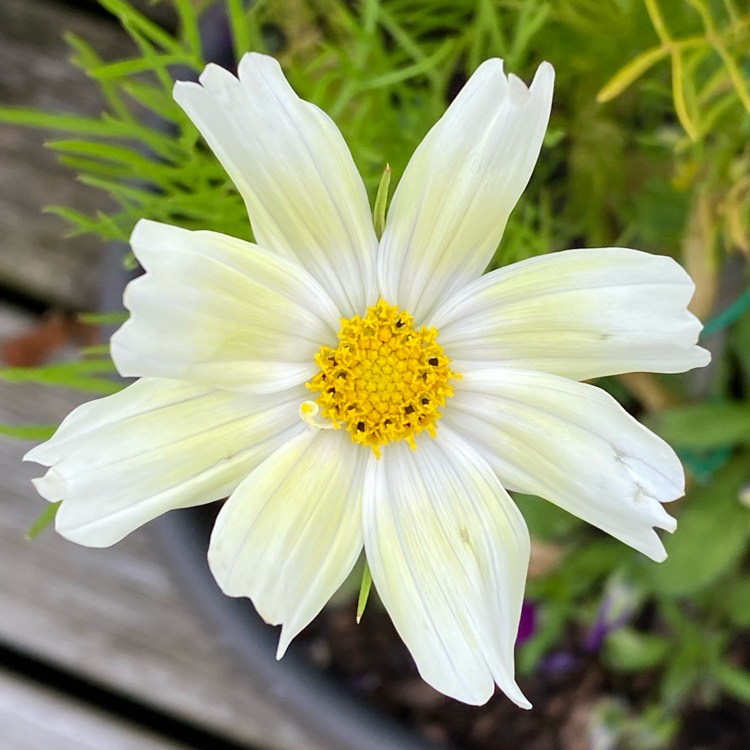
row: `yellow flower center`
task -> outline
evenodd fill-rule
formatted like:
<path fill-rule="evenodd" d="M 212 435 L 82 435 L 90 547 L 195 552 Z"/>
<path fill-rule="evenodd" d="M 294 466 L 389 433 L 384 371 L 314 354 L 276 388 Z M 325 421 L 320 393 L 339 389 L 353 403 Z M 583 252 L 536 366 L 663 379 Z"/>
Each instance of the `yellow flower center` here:
<path fill-rule="evenodd" d="M 308 402 L 301 408 L 303 418 L 319 411 L 336 428 L 346 427 L 353 441 L 369 446 L 379 458 L 379 446 L 399 440 L 406 440 L 412 448 L 416 448 L 415 436 L 425 431 L 435 438 L 437 421 L 441 415 L 439 410 L 454 393 L 448 379 L 461 377 L 449 369 L 450 361 L 436 341 L 437 330 L 424 327 L 414 330 L 412 316 L 381 300 L 374 306 L 369 308 L 365 316 L 342 320 L 338 346 L 334 349 L 324 345 L 314 359 L 321 369 L 306 386 L 320 395 L 315 399 L 316 406 Z"/>

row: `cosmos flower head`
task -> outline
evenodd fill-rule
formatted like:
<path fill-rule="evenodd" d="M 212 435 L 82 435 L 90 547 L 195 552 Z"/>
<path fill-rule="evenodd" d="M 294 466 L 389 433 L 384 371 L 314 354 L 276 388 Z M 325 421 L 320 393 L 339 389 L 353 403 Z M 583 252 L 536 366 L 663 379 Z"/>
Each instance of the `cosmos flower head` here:
<path fill-rule="evenodd" d="M 83 545 L 108 546 L 163 512 L 228 498 L 218 514 L 208 553 L 212 573 L 227 595 L 249 597 L 266 622 L 282 625 L 278 655 L 315 616 L 345 579 L 364 549 L 375 587 L 426 681 L 449 696 L 475 705 L 487 701 L 497 685 L 519 706 L 530 707 L 515 681 L 513 652 L 522 606 L 530 546 L 527 526 L 507 490 L 542 496 L 658 561 L 666 555 L 655 528 L 673 531 L 676 523 L 662 505 L 684 494 L 683 470 L 671 448 L 626 413 L 607 392 L 579 381 L 631 371 L 674 373 L 705 365 L 710 356 L 696 345 L 700 324 L 687 310 L 694 284 L 674 260 L 624 248 L 576 249 L 535 258 L 484 274 L 539 155 L 550 112 L 554 73 L 544 62 L 528 87 L 494 59 L 482 64 L 415 152 L 394 194 L 381 239 L 375 234 L 365 188 L 337 126 L 321 110 L 295 96 L 275 59 L 251 52 L 241 60 L 237 76 L 210 64 L 196 83 L 176 83 L 174 94 L 227 171 L 246 203 L 256 242 L 141 220 L 130 241 L 145 272 L 124 293 L 130 318 L 112 339 L 112 356 L 121 375 L 140 378 L 120 393 L 76 408 L 49 441 L 33 449 L 26 457 L 50 468 L 35 486 L 48 501 L 62 501 L 55 523 L 60 534 Z"/>

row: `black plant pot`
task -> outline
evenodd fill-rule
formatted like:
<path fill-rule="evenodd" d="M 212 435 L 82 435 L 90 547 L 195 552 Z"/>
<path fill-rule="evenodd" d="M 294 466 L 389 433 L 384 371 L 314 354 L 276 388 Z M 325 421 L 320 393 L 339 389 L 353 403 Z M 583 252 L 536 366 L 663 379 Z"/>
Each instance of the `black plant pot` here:
<path fill-rule="evenodd" d="M 262 685 L 288 707 L 287 720 L 305 731 L 309 737 L 330 750 L 434 750 L 435 746 L 359 700 L 340 683 L 311 664 L 293 643 L 281 662 L 275 659 L 278 629 L 267 626 L 259 617 L 248 600 L 225 597 L 211 575 L 206 559 L 211 517 L 202 507 L 169 513 L 153 524 L 170 569 L 199 609 L 207 624 L 220 640 L 245 666 L 248 680 Z"/>

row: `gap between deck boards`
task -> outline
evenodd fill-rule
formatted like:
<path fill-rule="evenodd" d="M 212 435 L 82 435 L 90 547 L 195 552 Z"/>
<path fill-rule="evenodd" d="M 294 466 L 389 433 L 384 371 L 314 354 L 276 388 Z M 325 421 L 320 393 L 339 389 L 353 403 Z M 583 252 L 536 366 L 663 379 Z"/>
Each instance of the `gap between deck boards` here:
<path fill-rule="evenodd" d="M 85 709 L 120 725 L 136 727 L 144 736 L 152 735 L 154 739 L 166 740 L 169 744 L 159 743 L 158 748 L 165 750 L 188 750 L 194 748 L 209 748 L 213 750 L 253 750 L 246 742 L 241 744 L 180 717 L 156 710 L 145 703 L 42 660 L 36 655 L 21 651 L 0 640 L 0 668 L 7 676 L 11 675 L 46 691 L 64 697 L 70 703 L 72 699 L 79 709 Z"/>

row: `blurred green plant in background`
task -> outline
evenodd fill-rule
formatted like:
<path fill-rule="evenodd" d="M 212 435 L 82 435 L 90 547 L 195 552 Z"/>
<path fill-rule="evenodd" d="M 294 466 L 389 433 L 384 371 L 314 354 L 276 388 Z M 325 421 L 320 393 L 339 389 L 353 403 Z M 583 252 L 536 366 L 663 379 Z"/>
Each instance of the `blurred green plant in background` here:
<path fill-rule="evenodd" d="M 510 220 L 493 267 L 567 247 L 625 245 L 678 257 L 697 283 L 692 310 L 707 323 L 702 342 L 714 352 L 714 364 L 704 373 L 682 379 L 641 374 L 607 379 L 602 384 L 679 451 L 689 474 L 689 492 L 678 508 L 679 530 L 666 541 L 670 557 L 660 567 L 535 497 L 518 499 L 535 539 L 556 561 L 533 575 L 528 593 L 538 606 L 537 632 L 520 649 L 520 672 L 530 674 L 570 643 L 570 633 L 584 633 L 594 626 L 613 589 L 628 592 L 629 610 L 603 634 L 596 655 L 610 672 L 613 693 L 635 672 L 647 675 L 646 691 L 623 702 L 604 699 L 595 714 L 598 727 L 626 747 L 666 747 L 679 731 L 681 718 L 691 706 L 714 705 L 725 696 L 750 704 L 747 630 L 750 626 L 750 579 L 747 575 L 750 534 L 750 278 L 750 9 L 731 0 L 549 0 L 278 0 L 247 5 L 241 0 L 224 0 L 236 57 L 251 49 L 277 55 L 297 92 L 329 113 L 342 130 L 373 199 L 386 161 L 397 181 L 415 147 L 478 63 L 491 56 L 504 57 L 508 69 L 528 81 L 542 58 L 555 64 L 557 81 L 551 126 L 533 179 Z M 199 29 L 200 14 L 212 3 L 174 0 L 181 24 L 174 37 L 122 0 L 99 0 L 122 24 L 138 50 L 129 60 L 106 61 L 82 39 L 69 36 L 74 61 L 101 87 L 109 107 L 99 118 L 0 108 L 0 119 L 63 133 L 47 144 L 85 182 L 110 194 L 117 207 L 111 213 L 88 216 L 66 207 L 50 208 L 69 222 L 73 234 L 94 233 L 108 241 L 126 241 L 136 220 L 145 218 L 252 239 L 244 206 L 232 184 L 171 97 L 175 66 L 197 74 L 204 66 Z M 79 363 L 0 372 L 0 377 L 46 382 L 106 392 L 113 388 L 100 347 Z M 53 428 L 5 425 L 3 431 L 21 437 L 45 437 Z"/>

